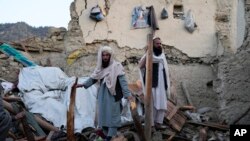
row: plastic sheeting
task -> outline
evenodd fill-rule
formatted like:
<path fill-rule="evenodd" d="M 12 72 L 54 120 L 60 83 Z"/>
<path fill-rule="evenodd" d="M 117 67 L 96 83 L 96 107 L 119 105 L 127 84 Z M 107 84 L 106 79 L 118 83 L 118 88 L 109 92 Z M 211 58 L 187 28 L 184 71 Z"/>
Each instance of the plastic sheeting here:
<path fill-rule="evenodd" d="M 20 71 L 19 78 L 19 82 L 18 87 L 20 91 L 20 95 L 26 107 L 30 112 L 35 113 L 41 114 L 45 119 L 53 123 L 55 127 L 59 128 L 63 126 L 66 127 L 67 115 L 67 110 L 69 106 L 70 102 L 70 98 L 71 88 L 75 81 L 76 77 L 69 77 L 60 69 L 56 67 L 42 67 L 38 66 L 36 67 L 30 67 L 24 68 Z M 83 88 L 77 88 L 76 94 L 75 107 L 75 132 L 81 132 L 83 128 L 91 127 L 95 127 L 96 104 L 97 90 L 96 86 L 93 85 L 87 89 Z M 133 120 L 131 115 L 128 101 L 122 98 L 122 105 L 123 109 L 121 115 L 122 124 Z M 88 78 L 83 77 L 78 79 L 78 83 L 82 83 Z"/>
<path fill-rule="evenodd" d="M 69 105 L 70 99 L 71 87 L 75 81 L 75 77 L 69 77 L 62 71 L 58 68 L 54 67 L 28 67 L 21 70 L 19 76 L 19 82 L 18 87 L 20 91 L 20 95 L 26 107 L 30 112 L 35 113 L 41 114 L 45 119 L 53 123 L 55 127 L 59 128 L 62 126 L 66 127 L 67 115 L 67 110 Z M 96 98 L 97 90 L 94 85 L 87 89 L 82 88 L 78 88 L 76 93 L 75 110 L 75 132 L 81 132 L 81 130 L 87 127 L 94 127 L 95 114 L 96 106 Z M 79 78 L 79 84 L 87 78 Z"/>
<path fill-rule="evenodd" d="M 3 94 L 5 95 L 6 94 L 12 90 L 13 88 L 13 83 L 7 82 L 2 82 L 0 83 L 2 87 L 4 90 Z"/>
<path fill-rule="evenodd" d="M 185 20 L 185 24 L 184 22 L 185 26 L 185 27 L 187 30 L 188 31 L 191 33 L 195 30 L 196 26 L 197 26 L 195 22 L 194 17 L 190 9 L 188 10 Z"/>
<path fill-rule="evenodd" d="M 7 44 L 3 43 L 5 44 L 0 45 L 0 51 L 1 51 L 7 55 L 9 56 L 13 56 L 15 60 L 16 60 L 21 63 L 25 66 L 37 66 L 37 64 L 36 64 L 27 58 L 21 53 L 8 44 Z"/>

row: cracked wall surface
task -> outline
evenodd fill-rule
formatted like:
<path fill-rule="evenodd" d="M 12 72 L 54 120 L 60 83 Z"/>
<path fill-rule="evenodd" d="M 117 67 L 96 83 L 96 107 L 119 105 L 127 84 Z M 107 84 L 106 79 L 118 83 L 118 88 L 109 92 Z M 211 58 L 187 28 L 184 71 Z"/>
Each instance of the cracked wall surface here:
<path fill-rule="evenodd" d="M 197 1 L 189 0 L 181 1 L 184 7 L 184 11 L 191 9 L 195 17 L 198 28 L 191 34 L 184 29 L 184 21 L 180 19 L 174 19 L 172 14 L 174 5 L 177 0 L 163 1 L 153 1 L 145 0 L 141 1 L 133 0 L 124 1 L 118 0 L 109 1 L 110 7 L 108 16 L 102 22 L 94 22 L 89 17 L 89 12 L 91 8 L 97 4 L 96 1 L 84 0 L 75 0 L 76 4 L 76 12 L 79 17 L 79 25 L 83 35 L 87 50 L 91 50 L 88 57 L 79 58 L 79 63 L 71 65 L 70 74 L 82 75 L 84 70 L 86 76 L 91 73 L 95 66 L 95 62 L 89 63 L 91 59 L 95 59 L 97 48 L 104 44 L 112 46 L 119 54 L 117 59 L 123 62 L 130 83 L 138 80 L 137 61 L 143 53 L 143 49 L 146 45 L 147 41 L 146 36 L 150 31 L 149 29 L 141 29 L 131 30 L 130 27 L 132 9 L 136 6 L 142 5 L 145 6 L 154 5 L 160 30 L 156 31 L 156 35 L 161 37 L 164 45 L 164 49 L 170 66 L 172 77 L 176 82 L 175 87 L 178 99 L 180 105 L 185 104 L 185 98 L 181 89 L 180 82 L 186 82 L 188 90 L 196 107 L 202 107 L 206 106 L 216 108 L 221 107 L 220 119 L 222 116 L 229 122 L 236 119 L 235 113 L 239 115 L 240 109 L 236 109 L 229 113 L 229 109 L 233 108 L 230 96 L 226 94 L 230 91 L 242 93 L 237 87 L 242 86 L 247 87 L 246 82 L 237 81 L 231 84 L 230 79 L 235 79 L 233 75 L 229 76 L 226 74 L 229 72 L 241 74 L 242 70 L 244 75 L 249 75 L 244 73 L 246 68 L 237 66 L 230 68 L 227 73 L 225 68 L 232 65 L 230 62 L 238 62 L 240 59 L 236 57 L 225 63 L 217 63 L 221 61 L 220 56 L 225 55 L 228 57 L 234 54 L 243 43 L 246 45 L 248 43 L 242 41 L 247 37 L 243 36 L 245 32 L 245 11 L 241 9 L 246 5 L 244 0 L 237 1 L 231 0 L 211 0 Z M 167 8 L 169 16 L 167 20 L 161 20 L 159 15 L 163 7 Z M 216 79 L 216 75 L 219 81 L 214 81 L 215 90 L 208 84 Z M 98 3 L 104 7 L 105 1 Z M 76 69 L 79 65 L 84 67 L 81 69 Z M 236 90 L 232 91 L 231 88 L 236 88 Z M 243 57 L 242 60 L 248 60 Z M 240 76 L 237 80 L 241 80 Z M 240 100 L 236 97 L 236 101 Z M 243 102 L 239 104 L 247 104 Z"/>
<path fill-rule="evenodd" d="M 89 18 L 90 9 L 94 6 L 98 4 L 104 7 L 105 3 L 104 1 L 76 0 L 76 10 L 79 17 L 79 24 L 80 24 L 84 39 L 86 43 L 91 43 L 97 40 L 113 40 L 117 41 L 119 47 L 123 47 L 128 46 L 128 47 L 141 49 L 146 46 L 147 42 L 147 34 L 150 33 L 150 28 L 138 29 L 131 29 L 131 18 L 133 7 L 142 5 L 144 7 L 153 5 L 155 9 L 156 16 L 159 26 L 160 30 L 156 31 L 156 36 L 162 37 L 163 44 L 173 46 L 192 57 L 203 57 L 209 54 L 213 56 L 216 54 L 216 38 L 215 33 L 216 33 L 214 16 L 216 11 L 216 0 L 203 0 L 205 1 L 183 0 L 182 2 L 184 9 L 185 14 L 189 9 L 191 9 L 195 18 L 195 22 L 197 23 L 198 27 L 192 34 L 185 30 L 184 25 L 184 19 L 175 19 L 173 16 L 173 6 L 178 0 L 167 1 L 163 0 L 156 1 L 146 0 L 125 0 L 127 1 L 119 0 L 109 0 L 110 6 L 109 12 L 103 21 L 99 22 L 95 22 Z M 161 20 L 160 18 L 161 10 L 165 7 L 167 10 L 169 15 L 169 19 Z"/>
<path fill-rule="evenodd" d="M 218 94 L 220 106 L 220 118 L 231 124 L 240 123 L 250 123 L 250 99 L 249 101 L 250 93 L 250 60 L 250 52 L 249 45 L 247 51 L 243 51 L 239 52 L 234 56 L 219 63 L 219 67 L 218 78 L 215 82 L 216 85 L 215 90 Z"/>
<path fill-rule="evenodd" d="M 242 45 L 244 39 L 245 27 L 245 16 L 244 18 L 245 12 L 244 8 L 245 2 L 245 0 L 237 0 L 239 1 L 231 0 L 218 0 L 217 3 L 217 8 L 215 17 L 216 25 L 217 48 L 217 55 L 233 54 L 236 53 L 237 49 Z"/>
<path fill-rule="evenodd" d="M 163 5 L 171 8 L 175 1 L 159 1 L 155 2 L 149 1 L 141 1 L 141 4 L 137 1 L 110 1 L 110 6 L 109 13 L 105 20 L 97 23 L 89 19 L 89 12 L 90 8 L 96 5 L 96 1 L 80 0 L 75 0 L 76 5 L 75 9 L 79 16 L 78 19 L 79 25 L 83 35 L 84 44 L 79 47 L 84 49 L 83 53 L 76 62 L 71 65 L 66 67 L 65 71 L 72 76 L 89 76 L 95 68 L 96 62 L 96 57 L 98 48 L 104 45 L 110 45 L 115 51 L 117 60 L 122 62 L 126 72 L 129 83 L 132 83 L 139 79 L 138 65 L 137 63 L 141 56 L 145 53 L 146 37 L 147 33 L 149 33 L 149 29 L 144 29 L 130 30 L 130 24 L 131 12 L 134 6 L 145 4 L 149 5 L 156 4 L 156 6 L 161 8 L 156 8 L 159 13 Z M 172 15 L 172 11 L 168 11 L 171 18 L 164 21 L 159 20 L 159 23 L 161 30 L 156 32 L 162 38 L 165 53 L 170 66 L 172 78 L 176 84 L 173 89 L 176 89 L 177 99 L 178 104 L 182 105 L 186 104 L 180 84 L 182 82 L 186 82 L 187 88 L 191 95 L 194 102 L 195 106 L 200 107 L 206 106 L 216 108 L 218 108 L 217 98 L 212 88 L 207 86 L 207 83 L 214 79 L 215 75 L 211 64 L 216 64 L 218 60 L 213 57 L 215 50 L 213 50 L 215 37 L 211 36 L 215 33 L 213 20 L 203 24 L 208 24 L 206 30 L 201 31 L 198 29 L 192 34 L 191 34 L 184 30 L 183 20 L 177 19 L 173 19 Z M 214 8 L 213 12 L 205 11 L 206 18 L 214 14 L 216 5 L 213 0 L 206 5 L 211 5 L 210 10 Z M 171 45 L 171 41 L 178 43 L 185 44 L 184 48 L 179 48 L 178 44 Z M 192 2 L 188 4 L 194 7 L 202 6 L 201 3 L 194 5 Z M 212 35 L 203 37 L 198 34 L 203 34 L 205 35 L 210 34 Z M 167 34 L 168 30 L 172 30 L 173 34 Z M 126 16 L 119 17 L 117 14 L 126 15 Z M 165 28 L 164 26 L 165 22 L 169 24 Z M 169 23 L 171 20 L 177 24 Z M 103 3 L 98 3 L 101 5 L 105 5 L 104 1 Z M 199 41 L 199 38 L 202 38 L 202 42 Z M 189 45 L 185 41 L 189 42 L 190 46 L 186 46 Z M 205 39 L 207 44 L 203 43 Z M 178 28 L 176 32 L 174 28 Z M 192 56 L 192 53 L 197 55 Z M 196 39 L 197 35 L 200 37 Z M 125 5 L 129 7 L 124 7 Z M 173 27 L 168 27 L 170 25 Z M 169 38 L 165 40 L 168 36 Z M 208 47 L 201 46 L 203 45 Z"/>
<path fill-rule="evenodd" d="M 214 88 L 218 96 L 219 104 L 219 111 L 220 119 L 225 121 L 230 124 L 250 124 L 250 99 L 249 101 L 250 93 L 250 33 L 250 0 L 246 0 L 244 10 L 245 10 L 246 28 L 243 45 L 240 48 L 235 55 L 231 55 L 231 56 L 227 58 L 223 58 L 218 65 L 218 73 L 217 78 L 215 82 Z"/>

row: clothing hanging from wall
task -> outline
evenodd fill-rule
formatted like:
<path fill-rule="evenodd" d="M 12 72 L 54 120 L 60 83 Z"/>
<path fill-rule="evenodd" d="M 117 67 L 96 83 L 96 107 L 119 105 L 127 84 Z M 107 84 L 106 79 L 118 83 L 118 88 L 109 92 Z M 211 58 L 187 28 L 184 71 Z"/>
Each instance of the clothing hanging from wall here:
<path fill-rule="evenodd" d="M 132 27 L 133 29 L 144 28 L 149 27 L 148 14 L 149 13 L 148 10 L 149 9 L 147 9 L 142 6 L 138 6 L 134 8 L 132 14 Z"/>

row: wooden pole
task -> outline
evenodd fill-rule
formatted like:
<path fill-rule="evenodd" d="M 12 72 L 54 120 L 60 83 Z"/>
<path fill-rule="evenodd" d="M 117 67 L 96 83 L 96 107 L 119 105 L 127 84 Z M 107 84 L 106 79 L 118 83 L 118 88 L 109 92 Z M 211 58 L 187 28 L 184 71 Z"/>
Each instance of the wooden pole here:
<path fill-rule="evenodd" d="M 137 131 L 141 141 L 146 141 L 145 135 L 142 127 L 141 122 L 139 115 L 137 111 L 137 110 L 136 106 L 137 107 L 135 102 L 131 102 L 130 104 L 130 108 L 132 115 L 133 120 Z"/>
<path fill-rule="evenodd" d="M 181 82 L 181 86 L 185 96 L 187 100 L 188 105 L 193 105 L 193 103 L 190 97 L 190 95 L 187 89 L 186 84 L 185 82 Z"/>
<path fill-rule="evenodd" d="M 77 77 L 74 84 L 72 87 L 71 93 L 70 96 L 70 101 L 69 110 L 67 112 L 67 140 L 70 141 L 75 141 L 74 130 L 74 115 L 75 103 L 76 91 L 76 87 L 78 79 Z"/>
<path fill-rule="evenodd" d="M 21 118 L 21 124 L 22 122 L 24 132 L 27 139 L 27 141 L 35 141 L 35 138 L 31 128 L 28 123 L 27 120 L 26 113 L 24 109 L 20 106 L 19 109 L 19 111 L 24 112 L 25 115 Z"/>
<path fill-rule="evenodd" d="M 145 126 L 144 130 L 145 130 L 146 141 L 150 141 L 151 139 L 151 135 L 152 115 L 152 96 L 151 97 L 152 89 L 152 60 L 153 54 L 152 56 L 153 44 L 153 34 L 148 34 L 147 38 L 148 38 L 147 56 L 146 57 L 146 87 L 145 104 Z"/>

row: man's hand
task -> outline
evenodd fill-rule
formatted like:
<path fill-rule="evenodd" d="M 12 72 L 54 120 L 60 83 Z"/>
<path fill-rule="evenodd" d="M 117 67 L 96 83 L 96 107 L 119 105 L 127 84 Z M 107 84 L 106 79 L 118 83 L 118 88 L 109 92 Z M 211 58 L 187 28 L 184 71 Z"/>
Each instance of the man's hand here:
<path fill-rule="evenodd" d="M 131 109 L 133 110 L 137 107 L 136 106 L 135 100 L 133 96 L 130 96 L 126 98 L 129 100 Z"/>
<path fill-rule="evenodd" d="M 128 96 L 127 98 L 129 102 L 134 102 L 135 100 L 133 96 Z"/>
<path fill-rule="evenodd" d="M 14 118 L 16 119 L 14 120 L 18 120 L 24 117 L 25 117 L 25 111 L 23 111 L 21 112 L 17 114 L 16 114 Z"/>

